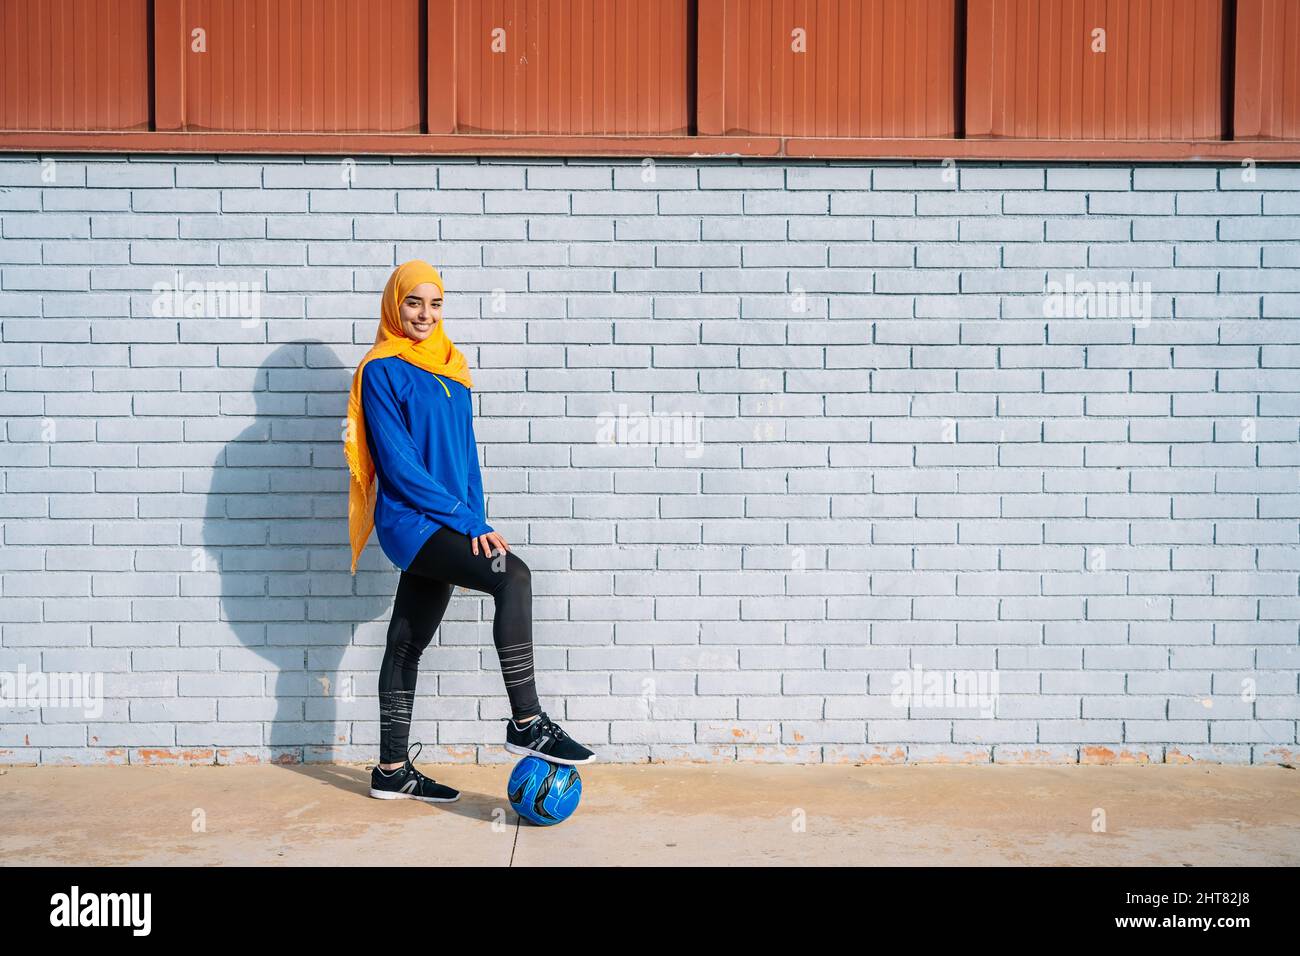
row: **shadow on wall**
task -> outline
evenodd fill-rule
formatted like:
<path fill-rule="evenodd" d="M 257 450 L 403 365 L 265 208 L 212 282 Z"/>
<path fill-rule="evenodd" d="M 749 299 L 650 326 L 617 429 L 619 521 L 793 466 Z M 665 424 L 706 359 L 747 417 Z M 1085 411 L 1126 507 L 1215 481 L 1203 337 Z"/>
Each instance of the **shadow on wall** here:
<path fill-rule="evenodd" d="M 229 640 L 219 651 L 217 722 L 232 731 L 218 748 L 237 760 L 241 750 L 292 769 L 326 762 L 358 759 L 350 730 L 353 719 L 379 724 L 374 686 L 370 686 L 384 648 L 357 648 L 352 643 L 355 622 L 387 618 L 392 606 L 397 572 L 372 535 L 352 577 L 347 529 L 348 475 L 342 447 L 342 434 L 352 370 L 342 367 L 333 348 L 319 341 L 298 341 L 277 349 L 259 369 L 250 393 L 223 393 L 221 413 L 255 415 L 256 421 L 227 444 L 213 465 L 202 535 L 202 553 L 194 561 L 217 565 L 220 594 L 218 641 Z M 350 770 L 348 785 L 369 785 Z M 228 407 L 247 398 L 249 408 Z"/>

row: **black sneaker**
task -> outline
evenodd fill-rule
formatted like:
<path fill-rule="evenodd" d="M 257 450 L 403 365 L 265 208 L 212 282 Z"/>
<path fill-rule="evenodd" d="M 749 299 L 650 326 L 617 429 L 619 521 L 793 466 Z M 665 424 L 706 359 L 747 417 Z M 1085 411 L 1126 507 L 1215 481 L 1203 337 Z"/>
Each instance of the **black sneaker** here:
<path fill-rule="evenodd" d="M 403 767 L 387 771 L 381 769 L 377 763 L 373 769 L 369 796 L 381 799 L 414 799 L 432 803 L 441 802 L 453 802 L 459 799 L 460 792 L 420 773 L 414 766 L 410 749 L 415 749 L 417 756 L 423 745 L 417 741 L 408 751 L 408 757 Z"/>
<path fill-rule="evenodd" d="M 570 765 L 589 763 L 596 760 L 595 753 L 573 740 L 543 711 L 539 716 L 520 727 L 512 718 L 506 718 L 507 726 L 505 749 L 512 753 L 537 756 L 549 762 Z"/>

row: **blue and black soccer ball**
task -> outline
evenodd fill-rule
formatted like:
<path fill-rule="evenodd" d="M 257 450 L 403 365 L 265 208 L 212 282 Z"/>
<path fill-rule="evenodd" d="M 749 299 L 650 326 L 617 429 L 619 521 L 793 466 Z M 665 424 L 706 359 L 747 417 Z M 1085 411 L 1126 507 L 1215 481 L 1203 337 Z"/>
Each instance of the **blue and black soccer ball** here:
<path fill-rule="evenodd" d="M 562 822 L 572 814 L 579 804 L 582 787 L 581 777 L 574 766 L 551 763 L 530 754 L 518 762 L 510 775 L 507 791 L 510 802 L 519 815 L 538 825 L 549 826 Z"/>

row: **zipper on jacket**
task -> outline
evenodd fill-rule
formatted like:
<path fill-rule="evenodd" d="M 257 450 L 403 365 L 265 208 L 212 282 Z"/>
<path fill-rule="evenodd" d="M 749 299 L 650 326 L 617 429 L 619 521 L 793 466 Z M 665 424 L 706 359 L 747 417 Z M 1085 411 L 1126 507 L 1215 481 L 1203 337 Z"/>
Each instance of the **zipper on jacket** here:
<path fill-rule="evenodd" d="M 433 376 L 438 379 L 439 382 L 443 387 L 448 397 L 450 398 L 450 392 L 446 385 L 439 376 L 436 375 L 436 373 L 430 373 L 435 375 Z"/>

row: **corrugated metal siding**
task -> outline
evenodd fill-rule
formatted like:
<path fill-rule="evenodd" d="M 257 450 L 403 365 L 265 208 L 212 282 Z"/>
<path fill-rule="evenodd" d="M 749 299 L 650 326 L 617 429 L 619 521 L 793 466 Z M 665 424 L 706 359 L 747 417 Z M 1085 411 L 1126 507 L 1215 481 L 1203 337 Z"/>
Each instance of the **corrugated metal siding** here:
<path fill-rule="evenodd" d="M 617 134 L 628 133 L 674 134 L 687 132 L 690 124 L 690 59 L 688 53 L 688 2 L 680 0 L 458 0 L 456 6 L 456 130 L 461 132 Z"/>
<path fill-rule="evenodd" d="M 1295 0 L 1238 0 L 1234 118 L 1234 132 L 1237 137 L 1300 138 L 1300 3 Z"/>
<path fill-rule="evenodd" d="M 715 17 L 707 35 L 701 32 L 700 57 L 721 57 L 720 91 L 709 91 L 715 105 L 721 102 L 721 117 L 709 120 L 701 108 L 701 133 L 807 136 L 944 137 L 955 134 L 956 0 L 700 0 L 702 6 L 717 5 L 700 13 Z M 804 52 L 795 50 L 795 30 L 803 30 Z"/>
<path fill-rule="evenodd" d="M 182 36 L 170 39 L 183 45 L 183 130 L 203 130 L 419 132 L 422 122 L 421 86 L 423 63 L 421 0 L 368 0 L 364 4 L 345 0 L 183 0 Z M 193 51 L 193 30 L 205 29 L 207 52 Z"/>
<path fill-rule="evenodd" d="M 148 27 L 148 0 L 46 0 L 39 4 L 17 0 L 0 1 L 0 128 L 56 130 L 146 130 L 150 123 Z"/>
<path fill-rule="evenodd" d="M 214 147 L 318 151 L 444 149 L 490 153 L 587 152 L 690 154 L 696 147 L 711 154 L 782 155 L 1006 155 L 1115 155 L 1109 144 L 1154 157 L 1228 155 L 1218 148 L 1227 136 L 1272 143 L 1247 155 L 1278 159 L 1300 151 L 1300 0 L 111 0 L 0 0 L 0 148 L 94 147 L 192 149 L 204 133 L 249 135 L 207 139 Z M 1089 49 L 1095 27 L 1107 30 L 1105 54 Z M 791 48 L 795 29 L 804 30 L 806 51 Z M 206 52 L 192 49 L 194 30 L 204 31 Z"/>
<path fill-rule="evenodd" d="M 1223 135 L 1223 94 L 1224 0 L 970 0 L 968 10 L 967 135 L 1057 139 L 1211 139 Z M 1105 30 L 1105 53 L 1092 51 L 1093 30 Z"/>

